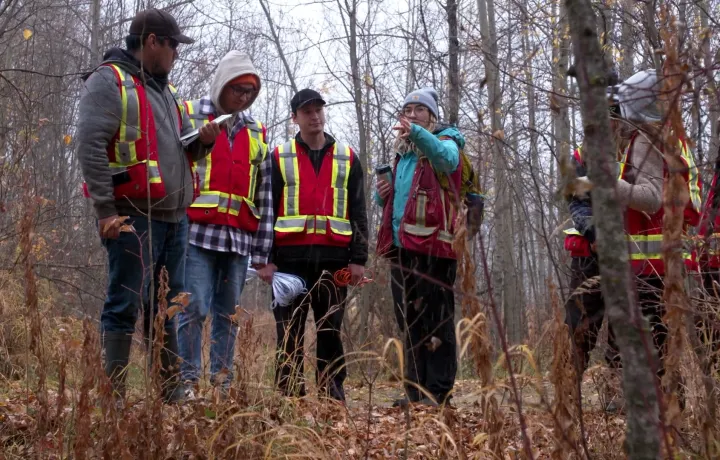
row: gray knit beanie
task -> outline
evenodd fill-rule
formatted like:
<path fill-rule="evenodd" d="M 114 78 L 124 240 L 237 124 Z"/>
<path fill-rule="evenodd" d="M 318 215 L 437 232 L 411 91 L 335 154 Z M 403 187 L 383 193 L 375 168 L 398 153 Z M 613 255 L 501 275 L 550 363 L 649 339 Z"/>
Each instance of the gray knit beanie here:
<path fill-rule="evenodd" d="M 433 88 L 428 87 L 416 90 L 407 95 L 403 104 L 403 108 L 409 104 L 420 104 L 426 106 L 435 117 L 439 121 L 438 102 L 439 97 L 438 94 Z"/>

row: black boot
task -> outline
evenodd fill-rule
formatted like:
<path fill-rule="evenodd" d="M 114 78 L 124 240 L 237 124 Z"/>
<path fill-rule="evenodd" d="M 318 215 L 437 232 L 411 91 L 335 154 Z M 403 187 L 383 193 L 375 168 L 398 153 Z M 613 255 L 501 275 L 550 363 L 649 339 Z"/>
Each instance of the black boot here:
<path fill-rule="evenodd" d="M 185 394 L 185 388 L 181 381 L 178 358 L 178 348 L 177 335 L 175 329 L 165 330 L 162 350 L 160 350 L 160 373 L 159 377 L 161 382 L 162 396 L 165 403 L 170 404 L 176 404 L 181 402 L 186 399 Z M 153 351 L 148 339 L 146 336 L 146 345 L 148 345 L 149 357 L 149 366 L 152 367 L 153 363 Z"/>
<path fill-rule="evenodd" d="M 125 393 L 125 382 L 127 373 L 126 369 L 128 365 L 132 339 L 132 335 L 120 332 L 104 332 L 102 339 L 105 361 L 104 365 L 106 374 L 111 380 L 114 396 L 120 400 L 124 399 Z"/>

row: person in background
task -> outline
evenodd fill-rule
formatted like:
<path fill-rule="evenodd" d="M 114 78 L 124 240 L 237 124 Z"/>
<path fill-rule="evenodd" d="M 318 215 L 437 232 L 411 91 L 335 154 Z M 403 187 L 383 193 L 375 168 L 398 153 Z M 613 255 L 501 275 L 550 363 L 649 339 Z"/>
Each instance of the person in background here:
<path fill-rule="evenodd" d="M 378 180 L 376 201 L 384 208 L 377 245 L 377 254 L 392 261 L 391 287 L 396 318 L 400 330 L 404 335 L 405 373 L 405 397 L 395 401 L 394 406 L 417 402 L 434 406 L 450 401 L 457 370 L 454 314 L 455 302 L 453 289 L 457 270 L 457 256 L 452 248 L 460 197 L 461 179 L 460 152 L 465 143 L 463 135 L 454 127 L 439 122 L 438 95 L 434 89 L 426 88 L 409 93 L 405 99 L 397 130 L 392 184 L 385 180 Z M 441 176 L 446 176 L 448 188 L 441 186 Z"/>
<path fill-rule="evenodd" d="M 193 198 L 193 185 L 190 161 L 200 159 L 209 153 L 220 130 L 215 122 L 201 128 L 197 139 L 185 147 L 179 138 L 193 129 L 175 89 L 169 84 L 168 76 L 178 55 L 179 44 L 193 43 L 180 29 L 172 16 L 163 10 L 149 9 L 139 12 L 132 21 L 126 41 L 127 49 L 113 48 L 105 54 L 103 63 L 86 77 L 79 105 L 78 154 L 88 196 L 93 202 L 102 243 L 108 254 L 108 289 L 101 316 L 102 343 L 105 360 L 105 369 L 119 402 L 125 394 L 125 379 L 135 325 L 140 307 L 144 307 L 144 334 L 148 343 L 152 335 L 162 270 L 167 270 L 169 292 L 166 297 L 169 301 L 184 290 L 187 229 L 186 211 Z M 177 360 L 178 352 L 175 322 L 169 319 L 165 322 L 164 345 L 160 354 L 163 396 L 167 403 L 183 400 L 184 392 L 179 380 Z M 151 271 L 154 276 L 153 299 L 149 301 Z"/>
<path fill-rule="evenodd" d="M 667 328 L 663 321 L 665 309 L 662 301 L 664 266 L 662 257 L 663 193 L 663 182 L 666 166 L 661 153 L 664 148 L 661 133 L 663 114 L 658 99 L 661 83 L 656 71 L 640 71 L 611 90 L 619 109 L 619 115 L 613 123 L 616 134 L 625 146 L 620 157 L 616 190 L 618 198 L 625 207 L 624 225 L 628 243 L 631 268 L 635 276 L 638 305 L 649 322 L 653 339 L 660 361 L 657 366 L 659 378 L 664 374 L 663 361 Z M 700 213 L 700 185 L 696 166 L 685 141 L 681 139 L 681 156 L 688 169 L 685 173 L 690 197 L 684 212 L 684 226 L 698 225 Z M 605 409 L 611 413 L 620 409 L 621 400 L 613 399 Z M 618 354 L 607 358 L 621 366 Z M 692 268 L 692 261 L 688 253 L 685 258 L 687 267 Z M 587 354 L 583 364 L 587 366 Z"/>
<path fill-rule="evenodd" d="M 189 396 L 193 396 L 201 375 L 202 337 L 203 324 L 208 314 L 212 315 L 210 355 L 210 382 L 226 392 L 232 380 L 232 366 L 237 328 L 232 319 L 241 296 L 249 263 L 256 269 L 264 267 L 267 263 L 273 240 L 272 173 L 270 157 L 267 153 L 266 132 L 262 124 L 247 113 L 261 89 L 261 80 L 248 55 L 231 50 L 219 62 L 208 95 L 199 100 L 186 102 L 187 111 L 194 126 L 203 126 L 222 114 L 233 115 L 220 134 L 210 155 L 195 162 L 193 166 L 196 186 L 196 198 L 187 211 L 190 223 L 185 285 L 191 295 L 189 304 L 179 315 L 178 333 L 182 375 Z"/>
<path fill-rule="evenodd" d="M 341 401 L 345 400 L 343 383 L 346 377 L 345 361 L 341 333 L 347 287 L 335 282 L 335 274 L 343 269 L 349 271 L 351 285 L 356 285 L 364 278 L 364 267 L 368 258 L 368 234 L 363 171 L 359 159 L 350 147 L 339 142 L 325 131 L 325 102 L 319 93 L 311 89 L 302 89 L 291 98 L 292 121 L 300 128 L 298 134 L 290 141 L 275 148 L 273 155 L 273 200 L 275 211 L 275 237 L 271 264 L 258 271 L 267 280 L 276 271 L 295 275 L 303 279 L 309 291 L 307 295 L 299 295 L 289 307 L 278 306 L 273 309 L 276 322 L 278 354 L 276 372 L 276 385 L 286 395 L 305 395 L 303 347 L 305 323 L 309 309 L 312 308 L 317 330 L 317 380 L 320 394 Z"/>

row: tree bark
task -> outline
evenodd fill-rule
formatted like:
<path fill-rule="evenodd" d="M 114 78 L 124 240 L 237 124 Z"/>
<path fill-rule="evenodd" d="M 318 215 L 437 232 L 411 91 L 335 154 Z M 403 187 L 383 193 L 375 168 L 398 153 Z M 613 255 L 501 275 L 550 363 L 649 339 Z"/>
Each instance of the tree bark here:
<path fill-rule="evenodd" d="M 268 0 L 259 0 L 260 6 L 261 6 L 266 17 L 272 38 L 284 67 L 293 93 L 297 93 L 298 88 L 295 82 L 294 75 L 290 67 L 284 52 L 277 32 L 269 10 L 269 6 L 266 2 Z"/>
<path fill-rule="evenodd" d="M 448 57 L 449 61 L 448 70 L 448 80 L 449 84 L 448 97 L 448 122 L 457 125 L 459 118 L 459 102 L 460 98 L 459 65 L 458 60 L 459 50 L 458 27 L 457 9 L 458 10 L 457 0 L 447 0 L 446 10 L 448 19 L 448 29 L 449 33 L 448 42 Z"/>
<path fill-rule="evenodd" d="M 500 91 L 499 71 L 497 37 L 496 38 L 494 4 L 493 0 L 477 0 L 487 83 L 490 114 L 493 137 L 491 141 L 491 148 L 493 153 L 497 196 L 495 207 L 495 213 L 497 220 L 497 231 L 496 236 L 497 246 L 494 266 L 498 267 L 496 274 L 496 282 L 500 285 L 498 303 L 502 308 L 508 339 L 513 344 L 521 342 L 524 335 L 524 322 L 523 307 L 518 299 L 519 286 L 515 268 L 514 237 L 512 230 L 513 207 L 510 184 L 508 179 L 507 162 L 504 153 L 504 135 L 501 115 L 502 107 L 502 95 Z"/>
<path fill-rule="evenodd" d="M 598 247 L 602 290 L 610 323 L 614 329 L 623 364 L 623 385 L 627 411 L 627 434 L 624 447 L 629 458 L 655 459 L 659 456 L 660 442 L 658 423 L 658 400 L 656 392 L 651 390 L 657 386 L 656 378 L 649 365 L 647 351 L 654 351 L 649 337 L 647 324 L 634 301 L 633 282 L 628 263 L 628 252 L 623 223 L 623 214 L 615 192 L 616 177 L 614 173 L 616 161 L 615 143 L 611 134 L 605 93 L 607 84 L 607 68 L 597 36 L 595 15 L 590 0 L 566 0 L 566 4 L 576 60 L 577 78 L 580 90 L 581 109 L 585 136 L 583 146 L 589 168 L 589 176 L 594 185 L 592 191 L 593 213 L 604 217 L 596 222 Z"/>

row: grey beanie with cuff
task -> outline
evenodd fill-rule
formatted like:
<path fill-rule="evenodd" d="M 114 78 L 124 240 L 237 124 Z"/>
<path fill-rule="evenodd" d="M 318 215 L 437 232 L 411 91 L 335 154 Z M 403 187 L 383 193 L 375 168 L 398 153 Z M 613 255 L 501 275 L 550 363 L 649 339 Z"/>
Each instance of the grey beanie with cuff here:
<path fill-rule="evenodd" d="M 416 90 L 407 95 L 402 108 L 410 104 L 420 104 L 426 106 L 435 117 L 437 121 L 439 118 L 438 101 L 439 97 L 437 92 L 432 88 L 428 87 Z"/>

